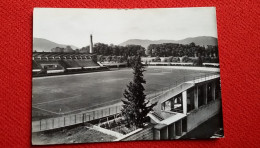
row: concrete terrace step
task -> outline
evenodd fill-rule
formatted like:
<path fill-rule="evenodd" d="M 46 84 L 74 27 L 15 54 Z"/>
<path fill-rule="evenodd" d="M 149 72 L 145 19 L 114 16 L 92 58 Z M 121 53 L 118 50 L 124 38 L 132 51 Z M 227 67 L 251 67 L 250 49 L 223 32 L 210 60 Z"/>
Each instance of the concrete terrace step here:
<path fill-rule="evenodd" d="M 158 114 L 159 113 L 153 112 L 152 115 L 154 115 L 157 119 L 161 121 L 165 119 Z"/>

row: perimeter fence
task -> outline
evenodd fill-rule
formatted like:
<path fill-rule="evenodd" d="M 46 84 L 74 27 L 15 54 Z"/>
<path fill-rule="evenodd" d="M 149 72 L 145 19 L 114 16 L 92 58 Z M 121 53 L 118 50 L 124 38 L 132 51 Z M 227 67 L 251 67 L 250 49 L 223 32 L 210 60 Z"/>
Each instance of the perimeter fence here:
<path fill-rule="evenodd" d="M 117 105 L 115 106 L 105 107 L 105 108 L 93 110 L 88 112 L 80 113 L 76 114 L 66 115 L 59 117 L 50 118 L 46 119 L 42 119 L 38 121 L 33 121 L 32 124 L 32 132 L 36 132 L 49 130 L 61 128 L 74 125 L 80 124 L 91 121 L 107 117 L 116 115 L 120 113 L 121 111 L 121 105 Z"/>

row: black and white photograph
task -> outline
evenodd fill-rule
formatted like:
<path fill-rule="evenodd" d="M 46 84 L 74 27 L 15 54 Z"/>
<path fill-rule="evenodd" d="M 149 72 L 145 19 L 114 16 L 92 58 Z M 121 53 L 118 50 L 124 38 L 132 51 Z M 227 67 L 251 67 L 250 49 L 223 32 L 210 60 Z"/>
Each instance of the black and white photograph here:
<path fill-rule="evenodd" d="M 216 7 L 192 7 L 190 8 L 166 8 L 132 9 L 98 9 L 76 8 L 34 8 L 33 15 L 32 78 L 32 110 L 31 139 L 32 145 L 45 145 L 129 141 L 152 140 L 201 139 L 215 139 L 224 137 L 222 109 L 221 90 L 216 11 Z"/>

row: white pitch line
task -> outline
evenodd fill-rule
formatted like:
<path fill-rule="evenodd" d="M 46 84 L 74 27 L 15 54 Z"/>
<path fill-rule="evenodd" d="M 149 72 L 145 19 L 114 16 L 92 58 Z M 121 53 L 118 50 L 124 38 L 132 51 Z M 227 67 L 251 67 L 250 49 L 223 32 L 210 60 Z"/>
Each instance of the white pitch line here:
<path fill-rule="evenodd" d="M 79 95 L 75 96 L 64 98 L 51 101 L 43 102 L 35 104 L 32 105 L 38 105 L 45 104 L 53 102 L 57 102 L 63 100 L 65 100 L 73 98 L 80 96 L 82 95 Z"/>

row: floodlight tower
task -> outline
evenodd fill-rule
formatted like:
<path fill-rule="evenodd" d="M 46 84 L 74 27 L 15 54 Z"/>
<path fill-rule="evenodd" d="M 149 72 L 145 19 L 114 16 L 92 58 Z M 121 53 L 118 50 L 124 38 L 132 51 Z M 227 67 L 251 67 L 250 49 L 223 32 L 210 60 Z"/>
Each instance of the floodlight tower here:
<path fill-rule="evenodd" d="M 93 47 L 92 34 L 90 36 L 90 52 L 92 55 L 93 51 Z"/>

